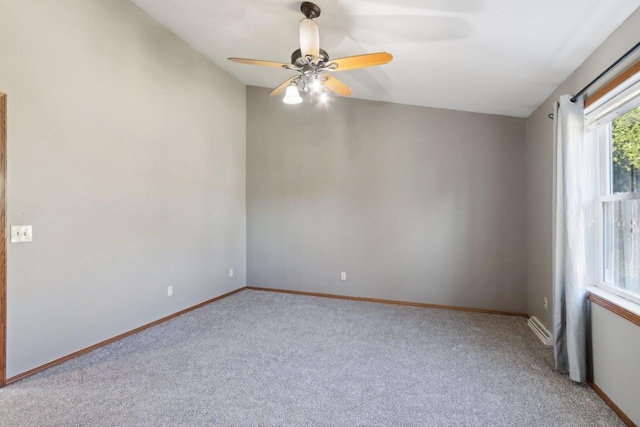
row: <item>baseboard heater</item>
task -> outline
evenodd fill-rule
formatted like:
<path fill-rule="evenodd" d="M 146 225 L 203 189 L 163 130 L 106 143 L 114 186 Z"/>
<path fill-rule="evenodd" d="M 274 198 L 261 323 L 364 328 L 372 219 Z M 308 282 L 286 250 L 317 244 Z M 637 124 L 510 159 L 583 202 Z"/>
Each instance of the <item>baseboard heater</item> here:
<path fill-rule="evenodd" d="M 528 324 L 529 326 L 545 345 L 549 346 L 553 345 L 552 335 L 534 315 L 528 319 Z"/>

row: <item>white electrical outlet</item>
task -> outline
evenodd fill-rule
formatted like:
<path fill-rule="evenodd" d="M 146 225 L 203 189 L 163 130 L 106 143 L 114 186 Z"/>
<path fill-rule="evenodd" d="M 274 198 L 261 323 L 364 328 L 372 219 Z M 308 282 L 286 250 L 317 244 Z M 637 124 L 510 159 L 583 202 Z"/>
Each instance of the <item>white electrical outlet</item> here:
<path fill-rule="evenodd" d="M 168 286 L 167 289 L 167 296 L 172 296 L 173 294 L 173 286 Z"/>
<path fill-rule="evenodd" d="M 10 227 L 11 243 L 23 243 L 32 242 L 33 238 L 33 233 L 31 225 L 14 225 Z"/>
<path fill-rule="evenodd" d="M 346 272 L 341 272 L 341 279 L 342 281 L 346 281 Z"/>
<path fill-rule="evenodd" d="M 233 269 L 229 269 L 229 277 L 233 277 L 234 274 Z"/>
<path fill-rule="evenodd" d="M 545 310 L 548 309 L 548 301 L 547 297 L 544 297 L 544 306 Z"/>

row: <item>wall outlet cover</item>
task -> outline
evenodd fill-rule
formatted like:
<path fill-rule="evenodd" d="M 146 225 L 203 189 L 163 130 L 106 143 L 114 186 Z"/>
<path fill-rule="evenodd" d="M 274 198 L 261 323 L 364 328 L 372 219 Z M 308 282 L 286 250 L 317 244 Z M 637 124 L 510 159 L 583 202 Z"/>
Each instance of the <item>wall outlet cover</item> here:
<path fill-rule="evenodd" d="M 10 227 L 11 243 L 25 243 L 32 242 L 33 236 L 32 225 L 13 225 Z"/>

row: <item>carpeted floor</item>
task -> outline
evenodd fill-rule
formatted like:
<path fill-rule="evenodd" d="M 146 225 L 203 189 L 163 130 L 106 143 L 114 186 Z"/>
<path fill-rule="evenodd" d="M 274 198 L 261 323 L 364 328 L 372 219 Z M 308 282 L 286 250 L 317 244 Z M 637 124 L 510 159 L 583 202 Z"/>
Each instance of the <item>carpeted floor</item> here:
<path fill-rule="evenodd" d="M 520 318 L 320 298 L 247 290 L 105 347 L 0 390 L 0 426 L 170 426 L 175 425 L 278 426 L 623 426 L 619 418 L 588 386 L 573 385 L 566 376 L 553 373 L 551 349 L 543 346 Z"/>

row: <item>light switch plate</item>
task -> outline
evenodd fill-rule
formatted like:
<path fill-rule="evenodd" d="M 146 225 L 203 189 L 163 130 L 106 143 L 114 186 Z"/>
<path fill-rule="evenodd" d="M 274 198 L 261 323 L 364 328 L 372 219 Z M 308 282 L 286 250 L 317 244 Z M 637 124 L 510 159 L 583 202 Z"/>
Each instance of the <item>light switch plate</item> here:
<path fill-rule="evenodd" d="M 33 238 L 33 233 L 31 225 L 13 225 L 10 227 L 11 243 L 23 243 L 32 242 Z"/>

